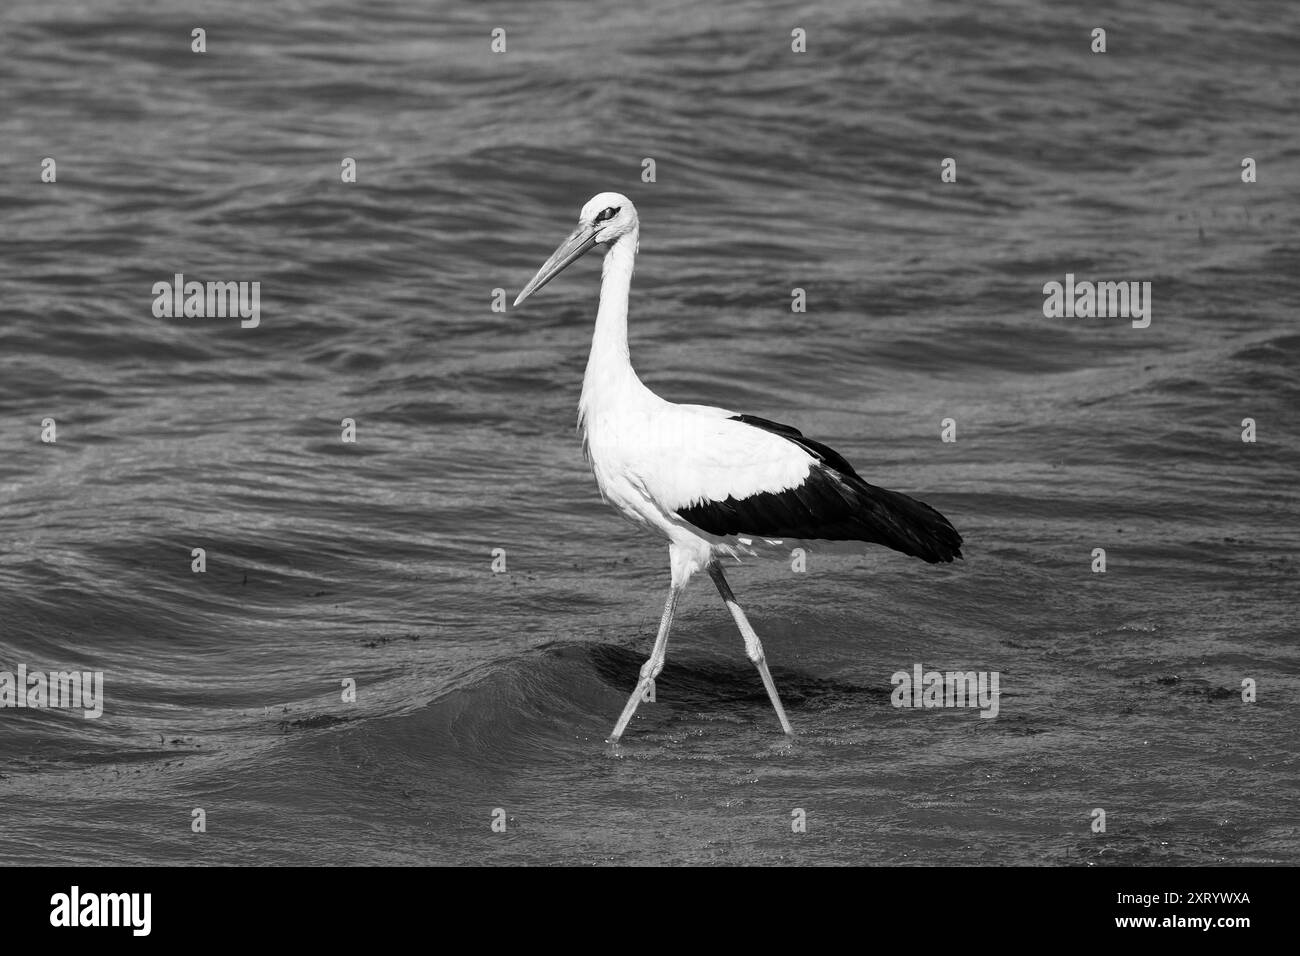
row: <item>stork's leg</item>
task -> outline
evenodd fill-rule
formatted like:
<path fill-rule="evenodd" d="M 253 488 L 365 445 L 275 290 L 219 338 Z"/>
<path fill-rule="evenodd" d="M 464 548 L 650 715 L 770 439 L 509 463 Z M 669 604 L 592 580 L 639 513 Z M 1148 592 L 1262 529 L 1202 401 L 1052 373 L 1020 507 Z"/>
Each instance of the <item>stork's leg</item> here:
<path fill-rule="evenodd" d="M 760 640 L 748 621 L 729 586 L 724 576 L 720 565 L 716 561 L 708 565 L 709 573 L 728 607 L 744 639 L 747 653 L 758 669 L 769 697 L 784 731 L 788 735 L 794 734 L 786 715 L 773 680 L 768 669 Z"/>
<path fill-rule="evenodd" d="M 670 588 L 661 619 L 657 638 L 650 657 L 640 670 L 640 678 L 625 707 L 609 739 L 610 743 L 617 743 L 642 700 L 651 697 L 655 679 L 661 671 L 664 665 L 667 643 L 676 604 L 685 584 L 684 580 L 679 583 L 674 574 L 674 580 Z"/>

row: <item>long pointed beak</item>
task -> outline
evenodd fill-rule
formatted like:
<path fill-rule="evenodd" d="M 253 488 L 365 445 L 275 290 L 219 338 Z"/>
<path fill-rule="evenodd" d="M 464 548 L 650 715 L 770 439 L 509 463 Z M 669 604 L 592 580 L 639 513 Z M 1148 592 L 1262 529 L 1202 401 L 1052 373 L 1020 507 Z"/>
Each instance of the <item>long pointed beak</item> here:
<path fill-rule="evenodd" d="M 590 225 L 581 224 L 570 234 L 541 267 L 520 293 L 514 302 L 516 307 L 526 298 L 544 286 L 573 262 L 580 258 L 596 244 L 597 229 Z"/>

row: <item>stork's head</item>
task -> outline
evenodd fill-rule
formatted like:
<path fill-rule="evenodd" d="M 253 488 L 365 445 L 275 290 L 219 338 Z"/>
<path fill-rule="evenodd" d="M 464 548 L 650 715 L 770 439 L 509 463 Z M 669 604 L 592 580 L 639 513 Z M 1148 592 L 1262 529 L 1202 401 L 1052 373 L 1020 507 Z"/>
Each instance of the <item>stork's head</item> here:
<path fill-rule="evenodd" d="M 638 220 L 635 208 L 627 196 L 614 192 L 603 192 L 593 197 L 583 206 L 575 229 L 542 266 L 521 292 L 513 304 L 517 306 L 526 298 L 539 289 L 597 244 L 613 244 L 626 236 L 637 232 Z"/>

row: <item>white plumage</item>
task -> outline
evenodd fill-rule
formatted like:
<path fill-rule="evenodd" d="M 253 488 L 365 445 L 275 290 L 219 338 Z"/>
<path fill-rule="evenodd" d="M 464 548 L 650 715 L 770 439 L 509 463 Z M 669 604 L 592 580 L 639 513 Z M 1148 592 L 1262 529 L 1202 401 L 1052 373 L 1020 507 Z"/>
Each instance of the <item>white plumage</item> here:
<path fill-rule="evenodd" d="M 630 199 L 608 191 L 592 198 L 582 209 L 577 227 L 515 299 L 516 306 L 596 244 L 606 244 L 599 308 L 579 408 L 584 448 L 603 498 L 631 520 L 659 534 L 669 542 L 672 579 L 655 647 L 610 739 L 617 742 L 640 701 L 652 696 L 653 681 L 662 668 L 675 603 L 692 575 L 707 568 L 734 617 L 786 734 L 792 732 L 769 672 L 760 642 L 728 587 L 716 558 L 745 551 L 754 539 L 796 538 L 874 541 L 934 562 L 959 557 L 961 538 L 942 515 L 914 499 L 866 484 L 837 453 L 786 426 L 710 406 L 673 404 L 657 396 L 641 383 L 630 363 L 627 334 L 629 290 L 639 238 L 639 220 Z"/>

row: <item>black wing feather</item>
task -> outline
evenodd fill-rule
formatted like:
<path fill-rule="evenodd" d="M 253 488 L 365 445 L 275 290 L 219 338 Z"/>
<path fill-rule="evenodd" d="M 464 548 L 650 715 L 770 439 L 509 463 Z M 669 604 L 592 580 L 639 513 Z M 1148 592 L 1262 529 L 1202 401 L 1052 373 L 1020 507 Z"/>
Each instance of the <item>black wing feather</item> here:
<path fill-rule="evenodd" d="M 830 447 L 802 435 L 798 429 L 755 416 L 739 415 L 731 419 L 778 435 L 802 447 L 817 460 L 803 485 L 778 493 L 759 493 L 739 500 L 730 496 L 724 501 L 705 501 L 677 511 L 679 516 L 702 530 L 715 535 L 742 534 L 758 537 L 816 539 L 834 541 L 857 540 L 880 544 L 931 563 L 948 562 L 961 557 L 962 537 L 945 517 L 929 505 L 903 494 L 874 486 L 859 477 L 849 463 Z"/>

